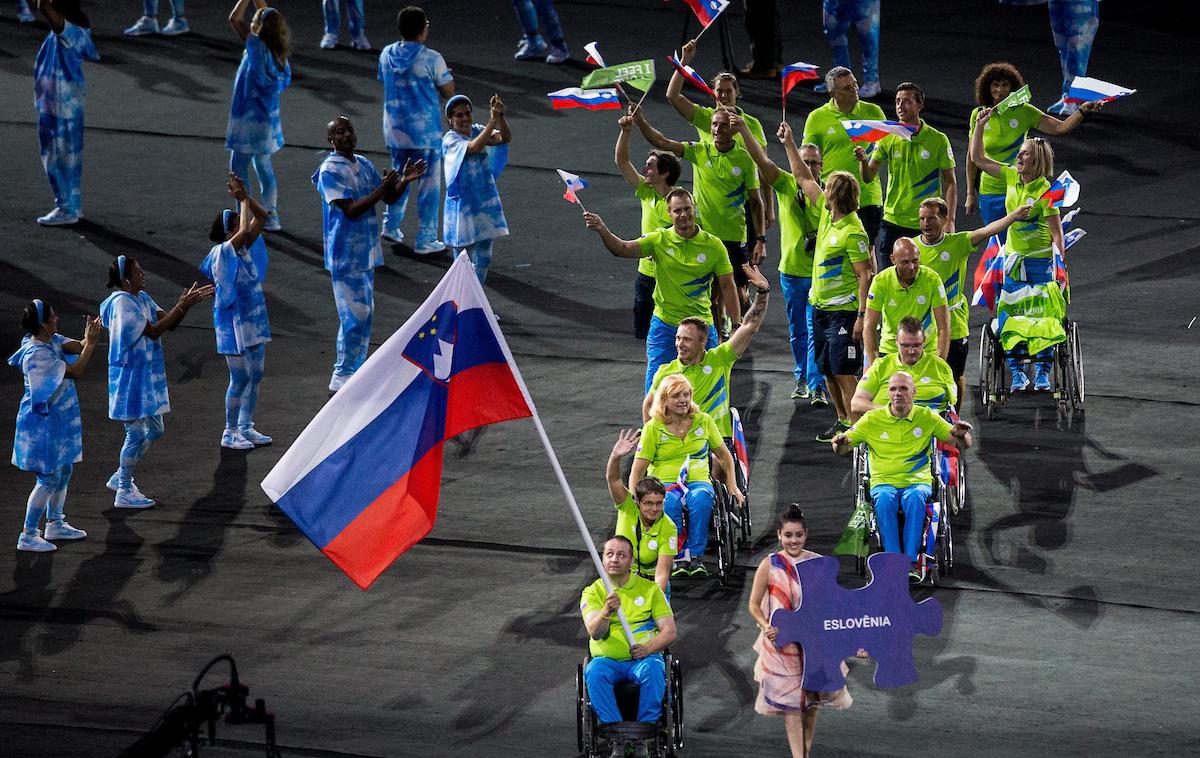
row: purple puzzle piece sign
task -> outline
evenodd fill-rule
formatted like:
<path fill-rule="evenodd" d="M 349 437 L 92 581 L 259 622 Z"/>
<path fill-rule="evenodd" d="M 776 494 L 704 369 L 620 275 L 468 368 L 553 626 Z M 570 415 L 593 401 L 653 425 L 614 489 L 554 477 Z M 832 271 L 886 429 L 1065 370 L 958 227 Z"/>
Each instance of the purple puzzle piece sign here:
<path fill-rule="evenodd" d="M 794 611 L 779 609 L 771 615 L 771 625 L 779 629 L 776 645 L 799 643 L 804 652 L 803 688 L 815 692 L 834 692 L 846 685 L 840 664 L 863 647 L 878 663 L 873 683 L 880 688 L 896 688 L 915 682 L 917 677 L 912 651 L 912 641 L 916 632 L 935 637 L 942 627 L 942 610 L 935 598 L 913 603 L 908 584 L 910 562 L 906 554 L 878 553 L 867 558 L 872 582 L 862 589 L 848 590 L 837 583 L 839 564 L 837 558 L 823 557 L 801 562 L 796 567 L 802 589 L 802 605 Z"/>

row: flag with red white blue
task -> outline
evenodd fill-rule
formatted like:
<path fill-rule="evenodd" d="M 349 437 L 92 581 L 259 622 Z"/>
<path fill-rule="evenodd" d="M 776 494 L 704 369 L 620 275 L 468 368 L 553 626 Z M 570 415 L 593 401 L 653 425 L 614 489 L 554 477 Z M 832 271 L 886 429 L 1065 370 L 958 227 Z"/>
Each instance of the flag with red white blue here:
<path fill-rule="evenodd" d="M 874 143 L 890 135 L 896 136 L 909 141 L 919 127 L 894 121 L 848 121 L 840 121 L 853 142 Z"/>
<path fill-rule="evenodd" d="M 1078 201 L 1080 186 L 1073 178 L 1069 172 L 1064 170 L 1052 183 L 1049 189 L 1038 198 L 1048 200 L 1050 207 L 1060 208 L 1073 206 Z"/>
<path fill-rule="evenodd" d="M 703 27 L 706 28 L 730 5 L 730 0 L 684 0 L 692 10 Z"/>
<path fill-rule="evenodd" d="M 616 88 L 586 89 L 571 87 L 552 92 L 547 94 L 554 109 L 584 108 L 590 110 L 622 109 Z"/>
<path fill-rule="evenodd" d="M 819 79 L 818 68 L 816 65 L 802 62 L 797 62 L 783 67 L 781 74 L 782 80 L 782 93 L 785 98 L 792 88 L 802 81 Z"/>
<path fill-rule="evenodd" d="M 1005 272 L 1005 257 L 1002 251 L 1002 246 L 997 236 L 993 235 L 990 240 L 976 268 L 974 277 L 975 285 L 975 291 L 972 300 L 972 306 L 984 305 L 994 314 L 1004 280 Z"/>
<path fill-rule="evenodd" d="M 581 204 L 575 193 L 588 187 L 588 183 L 583 179 L 577 175 L 559 169 L 555 169 L 567 188 L 563 196 L 569 202 Z"/>
<path fill-rule="evenodd" d="M 1109 101 L 1135 93 L 1138 91 L 1089 77 L 1075 76 L 1063 101 L 1070 103 L 1079 103 L 1095 101 Z"/>
<path fill-rule="evenodd" d="M 668 62 L 689 82 L 709 95 L 715 98 L 715 93 L 707 82 L 696 72 L 694 68 L 681 62 L 677 55 L 672 54 L 667 56 Z"/>
<path fill-rule="evenodd" d="M 742 473 L 744 482 L 749 483 L 749 462 L 748 451 L 742 422 L 738 410 L 731 405 L 730 409 L 734 447 L 734 457 Z"/>

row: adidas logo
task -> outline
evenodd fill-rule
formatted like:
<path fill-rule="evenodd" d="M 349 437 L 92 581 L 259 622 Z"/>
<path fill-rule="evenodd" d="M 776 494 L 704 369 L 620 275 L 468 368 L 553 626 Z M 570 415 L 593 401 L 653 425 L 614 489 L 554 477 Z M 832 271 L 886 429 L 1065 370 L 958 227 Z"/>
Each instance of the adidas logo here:
<path fill-rule="evenodd" d="M 838 332 L 838 335 L 845 335 L 849 332 L 843 327 L 841 327 Z"/>

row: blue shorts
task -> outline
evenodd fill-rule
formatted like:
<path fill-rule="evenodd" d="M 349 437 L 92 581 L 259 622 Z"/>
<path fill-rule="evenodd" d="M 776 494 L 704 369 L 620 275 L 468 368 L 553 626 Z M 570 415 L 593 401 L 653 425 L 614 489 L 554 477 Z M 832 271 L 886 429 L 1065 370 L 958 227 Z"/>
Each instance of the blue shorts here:
<path fill-rule="evenodd" d="M 862 370 L 863 360 L 861 343 L 853 339 L 853 329 L 857 316 L 856 311 L 829 311 L 814 307 L 812 320 L 814 349 L 817 367 L 824 376 L 859 376 Z"/>

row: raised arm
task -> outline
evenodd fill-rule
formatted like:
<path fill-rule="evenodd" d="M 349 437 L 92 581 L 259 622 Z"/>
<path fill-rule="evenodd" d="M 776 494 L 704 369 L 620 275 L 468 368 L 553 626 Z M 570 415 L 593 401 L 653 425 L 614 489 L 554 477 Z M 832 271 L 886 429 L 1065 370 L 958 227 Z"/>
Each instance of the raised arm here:
<path fill-rule="evenodd" d="M 67 366 L 65 374 L 67 378 L 78 379 L 82 377 L 103 329 L 100 318 L 85 318 L 85 332 L 81 343 L 67 343 L 79 345 L 78 356 L 74 363 Z"/>
<path fill-rule="evenodd" d="M 777 179 L 781 170 L 769 157 L 762 145 L 755 140 L 745 120 L 735 114 L 730 115 L 730 126 L 737 133 L 742 135 L 746 149 L 758 168 L 763 186 L 772 186 Z"/>
<path fill-rule="evenodd" d="M 507 144 L 511 139 L 511 133 L 505 117 L 505 107 L 498 95 L 493 95 L 490 101 L 490 109 L 489 120 L 481 132 L 469 141 L 466 150 L 468 154 L 478 154 L 491 145 Z"/>
<path fill-rule="evenodd" d="M 1081 104 L 1077 110 L 1065 119 L 1059 119 L 1050 115 L 1043 114 L 1036 126 L 1039 131 L 1052 136 L 1058 136 L 1068 134 L 1081 124 L 1086 114 L 1098 113 L 1105 106 L 1105 101 L 1089 101 Z"/>
<path fill-rule="evenodd" d="M 666 93 L 667 99 L 683 119 L 691 123 L 695 113 L 695 104 L 682 94 L 684 79 L 683 75 L 676 69 L 669 82 Z M 694 57 L 697 46 L 697 40 L 693 39 L 684 44 L 679 60 L 685 65 L 689 65 Z"/>
<path fill-rule="evenodd" d="M 640 430 L 634 429 L 624 429 L 619 432 L 607 462 L 605 476 L 614 505 L 621 505 L 630 495 L 630 490 L 622 479 L 620 470 L 622 458 L 636 448 Z"/>
<path fill-rule="evenodd" d="M 636 482 L 646 477 L 650 461 L 644 458 L 634 458 L 631 469 L 629 484 L 629 488 L 632 492 L 636 485 Z"/>
<path fill-rule="evenodd" d="M 237 0 L 236 1 L 228 17 L 229 22 L 241 41 L 245 42 L 251 31 L 250 27 L 245 18 L 247 7 L 251 4 L 252 0 Z M 263 7 L 267 4 L 259 0 L 253 0 L 257 7 Z"/>
<path fill-rule="evenodd" d="M 1027 218 L 1031 207 L 1023 205 L 1010 213 L 985 226 L 971 232 L 969 237 L 970 243 L 973 247 L 977 246 L 983 241 L 1005 230 L 1017 220 Z"/>
<path fill-rule="evenodd" d="M 751 285 L 755 287 L 757 294 L 752 305 L 745 315 L 741 324 L 734 332 L 729 340 L 730 347 L 738 357 L 741 357 L 749 345 L 754 335 L 759 329 L 765 316 L 770 292 L 770 283 L 757 269 L 747 264 L 742 264 L 742 269 Z"/>
<path fill-rule="evenodd" d="M 647 121 L 641 108 L 631 108 L 634 121 L 645 139 L 655 148 L 668 151 L 679 157 L 683 157 L 685 144 L 668 138 L 656 129 Z"/>
<path fill-rule="evenodd" d="M 954 233 L 955 229 L 957 205 L 957 184 L 955 170 L 951 167 L 941 170 L 941 179 L 943 190 L 943 196 L 948 208 L 947 232 Z"/>
<path fill-rule="evenodd" d="M 615 162 L 621 174 L 629 186 L 636 189 L 641 185 L 643 178 L 629 158 L 629 139 L 633 124 L 633 117 L 627 114 L 618 119 L 618 124 L 620 128 L 615 148 Z"/>
<path fill-rule="evenodd" d="M 238 230 L 230 241 L 235 251 L 247 248 L 257 240 L 268 215 L 267 211 L 259 202 L 249 195 L 242 180 L 234 173 L 230 172 L 228 182 L 228 192 L 239 204 L 239 226 Z"/>
<path fill-rule="evenodd" d="M 986 155 L 983 148 L 983 138 L 984 126 L 992 116 L 992 108 L 981 108 L 978 113 L 974 130 L 971 135 L 968 154 L 970 160 L 981 170 L 996 178 L 1001 176 L 1001 164 Z"/>
<path fill-rule="evenodd" d="M 785 122 L 781 122 L 777 135 L 785 150 L 793 174 L 802 192 L 810 203 L 819 204 L 822 190 L 817 178 L 812 173 L 807 164 L 803 162 L 799 148 L 795 143 L 791 127 Z"/>
<path fill-rule="evenodd" d="M 599 215 L 586 211 L 583 215 L 586 227 L 597 232 L 606 248 L 616 257 L 637 258 L 644 257 L 640 246 L 636 240 L 629 241 L 619 238 L 608 229 Z"/>

